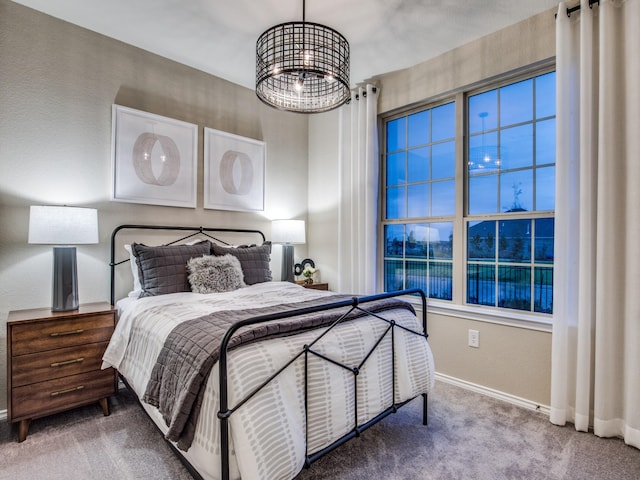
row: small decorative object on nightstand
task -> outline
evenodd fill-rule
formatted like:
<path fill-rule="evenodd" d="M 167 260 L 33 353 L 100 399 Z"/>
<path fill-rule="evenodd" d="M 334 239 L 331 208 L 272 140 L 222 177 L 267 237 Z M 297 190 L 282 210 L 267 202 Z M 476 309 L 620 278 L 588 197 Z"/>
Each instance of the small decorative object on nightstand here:
<path fill-rule="evenodd" d="M 116 393 L 117 385 L 116 371 L 112 368 L 101 370 L 102 357 L 116 324 L 116 310 L 108 303 L 81 304 L 76 311 L 54 312 L 49 309 L 35 309 L 10 312 L 7 321 L 7 367 L 8 422 L 12 423 L 19 422 L 19 442 L 26 439 L 31 420 L 94 402 L 99 402 L 104 415 L 109 415 L 108 397 Z"/>

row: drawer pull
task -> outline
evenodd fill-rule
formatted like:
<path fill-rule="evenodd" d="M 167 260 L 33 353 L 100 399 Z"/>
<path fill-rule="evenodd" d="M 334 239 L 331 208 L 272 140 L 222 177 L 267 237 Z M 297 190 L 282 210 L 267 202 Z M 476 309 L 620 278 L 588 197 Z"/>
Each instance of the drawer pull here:
<path fill-rule="evenodd" d="M 63 332 L 55 332 L 50 334 L 51 337 L 63 336 L 68 335 L 80 334 L 84 332 L 84 329 L 78 329 L 76 330 L 69 331 Z"/>
<path fill-rule="evenodd" d="M 57 362 L 50 364 L 50 367 L 58 367 L 72 364 L 76 363 L 80 363 L 84 361 L 84 357 L 74 359 L 60 362 Z"/>
<path fill-rule="evenodd" d="M 51 397 L 56 396 L 63 394 L 70 393 L 84 389 L 84 385 L 80 385 L 75 387 L 63 390 L 53 392 L 52 391 L 50 395 Z"/>

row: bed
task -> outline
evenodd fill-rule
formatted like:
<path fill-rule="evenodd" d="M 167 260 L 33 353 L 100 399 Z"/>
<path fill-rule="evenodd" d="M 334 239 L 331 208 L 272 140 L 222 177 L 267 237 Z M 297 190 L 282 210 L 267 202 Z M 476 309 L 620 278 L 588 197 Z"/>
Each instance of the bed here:
<path fill-rule="evenodd" d="M 171 226 L 122 225 L 113 230 L 111 241 L 111 303 L 118 306 L 119 322 L 103 358 L 103 367 L 113 366 L 196 478 L 211 479 L 290 479 L 324 455 L 353 438 L 415 397 L 422 396 L 425 426 L 427 422 L 427 396 L 434 383 L 433 358 L 427 341 L 426 300 L 422 291 L 414 290 L 364 297 L 342 295 L 272 280 L 269 265 L 271 245 L 258 230 Z M 410 294 L 422 300 L 421 316 L 417 316 L 411 303 L 400 298 Z M 178 239 L 141 241 L 149 233 L 177 234 Z M 118 293 L 115 280 L 131 284 L 126 294 Z M 117 267 L 126 265 L 132 279 L 116 275 Z"/>

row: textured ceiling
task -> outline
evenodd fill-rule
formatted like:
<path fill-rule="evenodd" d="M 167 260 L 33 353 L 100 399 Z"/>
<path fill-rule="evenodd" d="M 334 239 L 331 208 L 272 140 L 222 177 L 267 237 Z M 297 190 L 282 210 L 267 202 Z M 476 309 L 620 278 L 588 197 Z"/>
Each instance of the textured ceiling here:
<path fill-rule="evenodd" d="M 253 88 L 255 73 L 255 41 L 262 32 L 275 24 L 302 19 L 302 0 L 15 0 L 21 4 L 244 86 Z M 306 20 L 327 25 L 341 32 L 351 44 L 351 86 L 377 75 L 411 66 L 558 5 L 559 0 L 307 0 L 306 5 Z"/>

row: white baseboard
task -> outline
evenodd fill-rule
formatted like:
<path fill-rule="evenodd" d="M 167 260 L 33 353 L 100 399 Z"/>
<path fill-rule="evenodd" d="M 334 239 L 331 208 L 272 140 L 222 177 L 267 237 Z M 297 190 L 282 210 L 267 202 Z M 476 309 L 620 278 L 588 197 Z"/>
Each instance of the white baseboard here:
<path fill-rule="evenodd" d="M 530 400 L 477 384 L 436 372 L 435 377 L 437 380 L 456 386 L 500 400 L 510 403 L 517 406 L 542 413 L 548 416 L 550 415 L 550 406 L 546 405 L 541 405 Z"/>
<path fill-rule="evenodd" d="M 7 411 L 6 409 L 4 410 L 0 410 L 0 421 L 6 421 L 7 417 Z"/>

